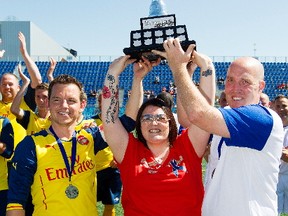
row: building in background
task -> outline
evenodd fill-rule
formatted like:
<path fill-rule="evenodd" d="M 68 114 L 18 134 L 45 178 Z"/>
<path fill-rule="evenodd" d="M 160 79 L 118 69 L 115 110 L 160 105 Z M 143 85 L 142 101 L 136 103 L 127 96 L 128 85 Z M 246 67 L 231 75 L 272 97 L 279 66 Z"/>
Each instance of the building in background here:
<path fill-rule="evenodd" d="M 152 0 L 150 7 L 149 13 L 149 17 L 158 16 L 167 15 L 166 8 L 165 4 L 163 0 Z"/>
<path fill-rule="evenodd" d="M 36 61 L 49 61 L 48 56 L 52 57 L 56 57 L 57 61 L 60 58 L 67 61 L 74 60 L 77 55 L 77 51 L 70 49 L 64 47 L 59 44 L 50 37 L 31 21 L 0 21 L 0 35 L 1 41 L 0 46 L 0 50 L 5 50 L 5 54 L 2 60 L 5 61 L 21 61 L 22 59 L 21 53 L 19 51 L 19 47 L 18 32 L 22 31 L 21 32 L 25 35 L 27 47 L 27 50 L 31 57 Z"/>

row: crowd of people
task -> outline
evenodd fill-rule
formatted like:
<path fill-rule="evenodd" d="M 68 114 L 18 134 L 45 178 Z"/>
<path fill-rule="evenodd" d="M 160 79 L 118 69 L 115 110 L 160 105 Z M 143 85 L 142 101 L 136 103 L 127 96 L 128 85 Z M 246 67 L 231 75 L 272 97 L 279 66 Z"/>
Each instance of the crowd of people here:
<path fill-rule="evenodd" d="M 163 42 L 164 51 L 153 50 L 154 54 L 161 56 L 169 66 L 173 75 L 173 87 L 177 87 L 177 115 L 173 111 L 174 96 L 168 91 L 164 91 L 154 97 L 144 98 L 143 80 L 150 71 L 161 63 L 161 59 L 151 62 L 143 57 L 139 62 L 127 55 L 119 57 L 112 62 L 107 72 L 101 93 L 97 94 L 100 112 L 94 116 L 83 116 L 87 101 L 83 84 L 67 73 L 53 78 L 53 72 L 57 63 L 52 58 L 47 73 L 49 83 L 43 83 L 39 70 L 26 49 L 25 36 L 20 32 L 18 36 L 20 44 L 20 50 L 30 76 L 26 76 L 19 66 L 18 70 L 22 83 L 20 87 L 18 77 L 11 73 L 6 73 L 1 76 L 0 89 L 2 96 L 0 103 L 0 215 L 14 216 L 49 215 L 98 215 L 96 201 L 101 201 L 105 205 L 103 215 L 116 215 L 115 205 L 121 201 L 125 215 L 155 215 L 252 216 L 279 215 L 288 211 L 288 97 L 281 94 L 271 101 L 265 93 L 264 67 L 257 59 L 250 57 L 241 57 L 234 60 L 228 68 L 224 89 L 219 98 L 219 107 L 215 107 L 215 99 L 217 78 L 212 60 L 206 55 L 195 50 L 195 45 L 190 45 L 184 52 L 178 39 L 170 39 Z M 129 64 L 133 64 L 133 82 L 124 114 L 119 117 L 119 76 Z M 204 155 L 208 155 L 207 169 L 204 184 L 202 177 L 202 160 Z M 198 66 L 200 70 L 200 81 L 196 84 L 191 80 Z"/>
<path fill-rule="evenodd" d="M 277 88 L 278 89 L 288 89 L 288 83 L 282 83 L 278 85 Z"/>

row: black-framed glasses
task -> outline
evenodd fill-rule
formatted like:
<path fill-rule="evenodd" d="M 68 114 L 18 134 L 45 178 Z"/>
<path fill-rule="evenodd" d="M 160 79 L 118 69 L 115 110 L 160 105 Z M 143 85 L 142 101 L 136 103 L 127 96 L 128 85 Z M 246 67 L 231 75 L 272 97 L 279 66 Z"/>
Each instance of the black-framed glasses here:
<path fill-rule="evenodd" d="M 158 114 L 154 115 L 150 114 L 146 114 L 141 117 L 141 122 L 148 123 L 153 123 L 151 122 L 156 121 L 157 123 L 161 122 L 159 123 L 166 123 L 171 119 L 167 118 L 166 114 Z"/>

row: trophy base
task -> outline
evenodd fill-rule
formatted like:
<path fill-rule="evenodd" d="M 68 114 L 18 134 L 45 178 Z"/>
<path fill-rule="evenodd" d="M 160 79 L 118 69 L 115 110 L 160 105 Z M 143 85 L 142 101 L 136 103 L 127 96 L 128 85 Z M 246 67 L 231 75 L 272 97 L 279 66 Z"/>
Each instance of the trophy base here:
<path fill-rule="evenodd" d="M 134 47 L 124 48 L 123 51 L 126 55 L 130 55 L 130 59 L 137 59 L 137 61 L 141 60 L 142 56 L 146 58 L 151 62 L 158 60 L 160 57 L 163 61 L 164 59 L 164 58 L 151 52 L 153 50 L 165 51 L 164 50 L 163 44 L 159 45 L 152 45 L 146 46 Z M 186 51 L 189 45 L 194 44 L 196 44 L 196 41 L 194 40 L 190 41 L 181 41 L 180 43 L 182 47 L 183 50 Z M 195 49 L 196 51 L 196 48 Z"/>

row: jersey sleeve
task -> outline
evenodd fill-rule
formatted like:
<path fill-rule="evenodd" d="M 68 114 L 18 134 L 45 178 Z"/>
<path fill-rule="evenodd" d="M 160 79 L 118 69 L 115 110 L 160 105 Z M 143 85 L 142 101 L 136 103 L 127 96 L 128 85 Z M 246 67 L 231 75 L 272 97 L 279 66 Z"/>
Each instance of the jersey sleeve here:
<path fill-rule="evenodd" d="M 123 115 L 119 118 L 122 124 L 128 133 L 129 132 L 130 132 L 134 130 L 135 128 L 135 121 L 131 118 L 124 114 L 125 115 Z"/>
<path fill-rule="evenodd" d="M 16 203 L 21 204 L 25 209 L 26 202 L 28 197 L 30 193 L 30 189 L 33 182 L 34 177 L 37 167 L 37 162 L 35 145 L 33 140 L 30 136 L 26 136 L 17 146 L 14 155 L 12 159 L 12 164 L 9 175 L 9 184 L 8 199 L 8 203 Z"/>
<path fill-rule="evenodd" d="M 220 112 L 221 112 L 225 120 L 227 126 L 230 133 L 230 138 L 223 138 L 227 146 L 234 146 L 251 148 L 257 150 L 261 151 L 264 147 L 268 138 L 269 138 L 273 125 L 273 117 L 267 109 L 262 106 L 258 105 L 248 105 L 250 106 L 245 106 L 237 108 L 227 109 L 219 108 Z"/>
<path fill-rule="evenodd" d="M 99 126 L 90 127 L 86 129 L 88 133 L 92 134 L 94 143 L 94 154 L 96 155 L 98 151 L 105 149 L 108 145 L 105 141 L 103 137 L 104 137 L 103 129 L 102 128 L 102 124 L 101 126 L 97 127 Z"/>
<path fill-rule="evenodd" d="M 8 118 L 3 118 L 2 124 L 2 128 L 0 138 L 0 142 L 6 144 L 6 148 L 4 152 L 0 155 L 8 159 L 9 158 L 12 156 L 14 147 L 14 135 L 13 128 Z"/>
<path fill-rule="evenodd" d="M 24 96 L 24 100 L 25 102 L 32 111 L 35 111 L 36 107 L 35 96 L 35 89 L 32 88 L 31 85 L 29 85 L 26 93 Z"/>
<path fill-rule="evenodd" d="M 26 110 L 22 110 L 24 111 L 24 115 L 22 119 L 20 120 L 21 119 L 16 119 L 17 122 L 26 130 L 27 130 L 29 122 L 31 112 Z"/>

